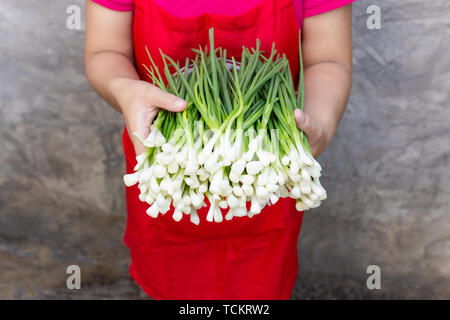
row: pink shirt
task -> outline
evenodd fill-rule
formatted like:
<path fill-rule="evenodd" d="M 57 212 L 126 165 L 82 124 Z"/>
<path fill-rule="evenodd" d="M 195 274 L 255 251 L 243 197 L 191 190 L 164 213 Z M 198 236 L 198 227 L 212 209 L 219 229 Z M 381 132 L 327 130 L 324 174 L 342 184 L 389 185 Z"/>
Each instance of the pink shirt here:
<path fill-rule="evenodd" d="M 188 17 L 197 16 L 207 12 L 216 14 L 233 15 L 245 12 L 264 0 L 245 0 L 247 1 L 238 0 L 153 0 L 159 5 L 173 15 L 180 17 Z M 302 22 L 302 19 L 332 10 L 348 4 L 357 0 L 293 0 L 298 20 Z M 110 9 L 118 11 L 129 11 L 134 9 L 134 0 L 91 0 Z"/>

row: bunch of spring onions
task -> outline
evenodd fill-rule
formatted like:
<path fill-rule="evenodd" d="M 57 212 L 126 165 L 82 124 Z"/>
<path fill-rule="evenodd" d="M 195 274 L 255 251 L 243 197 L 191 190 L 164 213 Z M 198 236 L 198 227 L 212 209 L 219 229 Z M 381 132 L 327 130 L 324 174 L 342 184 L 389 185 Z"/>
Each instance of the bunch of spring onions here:
<path fill-rule="evenodd" d="M 201 48 L 193 50 L 196 54 L 194 59 L 186 59 L 183 65 L 161 52 L 165 70 L 159 71 L 150 55 L 151 66 L 146 68 L 153 83 L 162 89 L 186 100 L 189 106 L 183 111 L 176 114 L 162 109 L 150 128 L 152 133 L 147 137 L 141 137 L 135 133 L 146 148 L 146 152 L 138 155 L 135 172 L 124 176 L 125 186 L 131 186 L 137 183 L 140 190 L 140 200 L 149 204 L 148 215 L 155 218 L 160 214 L 164 214 L 174 207 L 173 220 L 180 221 L 185 213 L 195 225 L 200 221 L 197 211 L 203 206 L 210 205 L 206 220 L 219 222 L 237 217 L 257 215 L 267 205 L 275 204 L 280 198 L 289 197 L 296 199 L 296 209 L 301 211 L 317 207 L 326 197 L 326 192 L 319 182 L 321 167 L 311 154 L 305 134 L 297 129 L 293 114 L 294 108 L 303 106 L 303 68 L 300 54 L 301 67 L 299 93 L 296 95 L 287 57 L 278 55 L 274 45 L 269 56 L 264 56 L 258 40 L 254 49 L 242 48 L 241 62 L 236 62 L 233 56 L 228 60 L 226 50 L 214 47 L 213 32 L 211 28 L 209 50 Z"/>

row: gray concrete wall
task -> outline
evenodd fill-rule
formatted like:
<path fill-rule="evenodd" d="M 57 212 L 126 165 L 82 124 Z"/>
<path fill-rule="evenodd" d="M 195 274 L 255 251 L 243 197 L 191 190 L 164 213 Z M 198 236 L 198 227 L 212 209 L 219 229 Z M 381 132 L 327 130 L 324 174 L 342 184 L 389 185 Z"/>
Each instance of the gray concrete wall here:
<path fill-rule="evenodd" d="M 306 214 L 300 238 L 300 272 L 293 299 L 324 298 L 450 298 L 450 217 L 449 212 L 450 90 L 450 4 L 444 0 L 425 2 L 417 0 L 360 1 L 354 5 L 354 82 L 350 103 L 333 143 L 320 159 L 325 171 L 323 182 L 330 197 L 320 208 Z M 85 80 L 83 69 L 83 30 L 74 31 L 66 29 L 67 7 L 72 4 L 83 6 L 82 0 L 1 0 L 0 8 L 0 298 L 141 298 L 145 297 L 127 276 L 128 253 L 120 241 L 124 228 L 125 210 L 121 178 L 124 168 L 121 144 L 121 118 L 96 96 Z M 80 265 L 83 273 L 82 291 L 73 292 L 65 289 L 66 276 L 65 269 L 70 264 Z M 366 267 L 373 264 L 380 266 L 382 274 L 381 290 L 369 291 L 366 286 Z M 382 16 L 382 30 L 368 30 L 366 9 L 370 4 L 379 4 Z"/>

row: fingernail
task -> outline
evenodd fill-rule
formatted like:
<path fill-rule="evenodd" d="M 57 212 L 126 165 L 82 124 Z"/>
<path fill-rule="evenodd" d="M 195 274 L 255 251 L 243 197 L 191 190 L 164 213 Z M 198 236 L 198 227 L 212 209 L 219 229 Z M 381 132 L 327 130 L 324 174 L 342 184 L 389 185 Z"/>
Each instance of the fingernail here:
<path fill-rule="evenodd" d="M 183 107 L 185 105 L 185 101 L 181 99 L 177 99 L 174 103 L 175 107 Z"/>

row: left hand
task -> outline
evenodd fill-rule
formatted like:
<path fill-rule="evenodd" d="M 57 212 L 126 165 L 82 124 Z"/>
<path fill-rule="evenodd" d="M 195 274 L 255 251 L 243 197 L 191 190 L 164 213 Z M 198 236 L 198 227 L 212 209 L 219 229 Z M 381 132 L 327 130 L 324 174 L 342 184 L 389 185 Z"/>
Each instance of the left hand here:
<path fill-rule="evenodd" d="M 305 132 L 311 151 L 315 159 L 323 152 L 326 147 L 328 143 L 326 132 L 322 124 L 318 121 L 299 109 L 295 109 L 294 114 L 295 120 L 298 128 Z"/>

